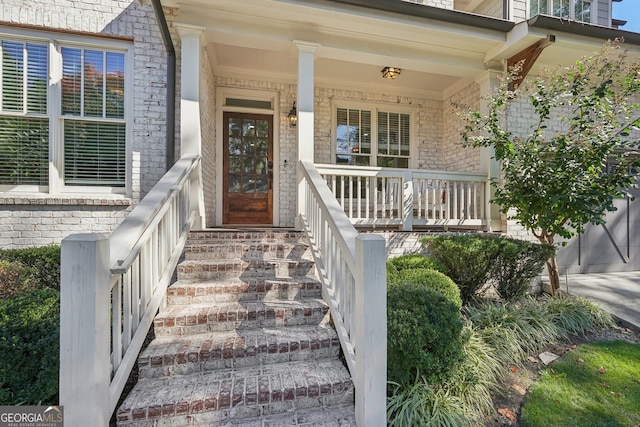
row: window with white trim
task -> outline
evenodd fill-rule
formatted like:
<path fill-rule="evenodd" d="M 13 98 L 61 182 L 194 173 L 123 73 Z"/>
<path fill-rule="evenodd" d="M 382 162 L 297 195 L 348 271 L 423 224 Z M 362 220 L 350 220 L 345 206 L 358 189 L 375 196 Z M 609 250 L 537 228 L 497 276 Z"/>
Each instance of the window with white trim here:
<path fill-rule="evenodd" d="M 533 17 L 539 14 L 548 15 L 585 22 L 591 22 L 591 14 L 592 0 L 530 0 L 530 16 Z"/>
<path fill-rule="evenodd" d="M 25 40 L 0 36 L 0 52 L 2 59 L 0 67 L 0 190 L 49 191 L 52 187 L 60 191 L 88 191 L 124 193 L 127 181 L 127 123 L 125 105 L 129 96 L 125 78 L 126 47 L 81 45 L 75 41 L 29 38 Z"/>
<path fill-rule="evenodd" d="M 372 166 L 402 168 L 408 168 L 410 163 L 411 147 L 411 113 L 385 108 L 357 108 L 337 107 L 335 114 L 335 164 L 362 166 Z"/>

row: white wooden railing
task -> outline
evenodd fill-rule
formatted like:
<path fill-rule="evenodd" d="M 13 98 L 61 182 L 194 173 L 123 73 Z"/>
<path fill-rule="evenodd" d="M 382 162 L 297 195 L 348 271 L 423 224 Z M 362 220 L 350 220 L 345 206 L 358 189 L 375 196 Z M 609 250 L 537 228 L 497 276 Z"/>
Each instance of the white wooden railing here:
<path fill-rule="evenodd" d="M 356 420 L 358 425 L 367 427 L 386 426 L 386 353 L 387 349 L 386 324 L 386 252 L 384 239 L 379 235 L 359 234 L 313 164 L 308 161 L 299 161 L 299 175 L 300 219 L 309 238 L 323 286 L 323 298 L 330 304 L 331 313 L 355 387 L 356 407 Z"/>
<path fill-rule="evenodd" d="M 356 225 L 385 226 L 396 226 L 403 230 L 411 230 L 416 226 L 424 226 L 482 228 L 488 225 L 488 180 L 486 175 L 469 173 L 425 170 L 344 166 L 323 164 L 315 165 L 352 223 Z"/>
<path fill-rule="evenodd" d="M 200 156 L 185 156 L 176 163 L 122 222 L 110 236 L 95 234 L 75 234 L 63 239 L 61 247 L 60 391 L 60 404 L 64 405 L 66 426 L 107 426 L 156 313 L 166 299 L 166 291 L 192 225 L 200 220 L 199 192 L 200 184 Z"/>

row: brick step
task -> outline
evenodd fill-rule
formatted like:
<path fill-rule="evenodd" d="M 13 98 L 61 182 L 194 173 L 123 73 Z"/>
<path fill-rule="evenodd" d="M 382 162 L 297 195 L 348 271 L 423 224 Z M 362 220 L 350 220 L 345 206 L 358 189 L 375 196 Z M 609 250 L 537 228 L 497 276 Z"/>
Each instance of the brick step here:
<path fill-rule="evenodd" d="M 167 304 L 172 305 L 184 305 L 198 303 L 220 303 L 257 301 L 294 300 L 309 298 L 321 298 L 321 283 L 313 277 L 302 277 L 254 278 L 241 279 L 234 278 L 210 281 L 188 282 L 176 282 L 167 289 Z"/>
<path fill-rule="evenodd" d="M 304 233 L 297 231 L 284 229 L 280 230 L 274 229 L 269 229 L 265 230 L 210 230 L 194 231 L 190 232 L 188 240 L 189 244 L 206 243 L 235 242 L 234 243 L 242 242 L 283 243 L 290 243 L 301 242 L 306 243 L 306 239 Z"/>
<path fill-rule="evenodd" d="M 281 259 L 270 259 L 268 260 L 258 259 L 252 260 L 215 260 L 183 261 L 177 267 L 177 277 L 179 281 L 189 281 L 236 278 L 279 277 L 304 276 L 315 273 L 315 263 L 311 260 Z"/>
<path fill-rule="evenodd" d="M 118 410 L 116 415 L 119 426 L 147 426 L 170 425 L 175 427 L 205 425 L 232 425 L 243 420 L 280 414 L 288 414 L 313 408 L 328 410 L 333 407 L 341 408 L 353 404 L 354 390 L 348 371 L 338 359 L 284 363 L 253 367 L 228 369 L 168 377 L 140 379 Z"/>
<path fill-rule="evenodd" d="M 243 260 L 262 259 L 303 259 L 312 260 L 312 255 L 308 245 L 300 242 L 274 242 L 270 243 L 258 242 L 238 242 L 232 241 L 226 242 L 204 243 L 196 241 L 187 243 L 184 249 L 184 255 L 186 260 L 221 260 L 234 258 Z"/>
<path fill-rule="evenodd" d="M 346 405 L 327 408 L 316 408 L 293 411 L 289 411 L 285 414 L 279 414 L 248 419 L 227 421 L 220 424 L 216 423 L 217 426 L 230 427 L 279 427 L 286 426 L 309 427 L 356 427 L 355 411 L 353 405 Z"/>
<path fill-rule="evenodd" d="M 253 329 L 182 336 L 162 336 L 154 339 L 138 358 L 139 376 L 146 378 L 190 373 L 207 370 L 262 365 L 276 363 L 319 359 L 339 356 L 340 343 L 336 333 L 331 327 L 318 326 L 298 326 L 294 327 Z"/>
<path fill-rule="evenodd" d="M 154 324 L 156 336 L 165 335 L 181 335 L 228 331 L 235 329 L 250 329 L 269 327 L 309 325 L 319 325 L 328 314 L 328 305 L 320 299 L 309 299 L 302 301 L 281 301 L 236 302 L 224 304 L 199 304 L 168 306 L 155 317 Z"/>

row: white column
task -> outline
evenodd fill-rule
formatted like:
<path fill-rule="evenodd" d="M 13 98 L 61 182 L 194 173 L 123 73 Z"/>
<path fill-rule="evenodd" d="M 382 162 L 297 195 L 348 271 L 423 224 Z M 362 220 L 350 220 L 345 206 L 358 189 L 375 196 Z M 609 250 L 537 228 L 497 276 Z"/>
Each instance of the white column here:
<path fill-rule="evenodd" d="M 174 24 L 181 39 L 181 69 L 180 92 L 180 130 L 181 156 L 188 155 L 201 155 L 201 138 L 199 96 L 200 50 L 200 38 L 205 28 L 181 24 Z"/>
<path fill-rule="evenodd" d="M 299 41 L 294 41 L 294 45 L 298 52 L 297 103 L 297 112 L 298 116 L 297 125 L 298 149 L 298 160 L 305 160 L 314 161 L 314 73 L 315 52 L 320 45 L 314 43 Z M 296 228 L 301 229 L 300 216 L 304 210 L 304 184 L 300 173 L 298 170 L 298 184 L 296 222 Z"/>
<path fill-rule="evenodd" d="M 65 407 L 65 420 L 68 426 L 84 426 L 107 427 L 111 416 L 109 409 L 110 363 L 110 296 L 109 241 L 106 236 L 98 234 L 74 234 L 63 239 L 61 246 L 60 332 L 60 369 L 59 384 L 60 404 Z"/>
<path fill-rule="evenodd" d="M 205 28 L 181 24 L 174 24 L 181 39 L 181 70 L 180 93 L 180 141 L 181 157 L 187 155 L 201 155 L 202 151 L 199 94 L 200 89 L 199 78 L 201 65 L 200 56 L 201 45 L 200 40 Z M 200 229 L 204 227 L 204 200 L 202 184 L 202 172 L 199 166 L 198 179 L 191 182 L 190 191 L 191 208 L 197 211 L 198 215 L 194 223 L 194 229 Z"/>
<path fill-rule="evenodd" d="M 356 317 L 354 331 L 356 345 L 356 371 L 353 375 L 355 384 L 355 397 L 356 421 L 358 426 L 375 427 L 386 426 L 387 348 L 386 285 L 386 243 L 381 235 L 365 234 L 356 237 L 355 310 L 351 315 Z"/>
<path fill-rule="evenodd" d="M 487 98 L 491 96 L 499 85 L 498 77 L 502 74 L 498 71 L 488 70 L 475 80 L 480 89 L 480 113 L 486 116 L 489 108 Z M 488 179 L 500 177 L 500 165 L 495 158 L 495 151 L 494 147 L 480 148 L 480 162 L 481 172 L 487 174 Z M 494 188 L 487 186 L 485 193 L 485 209 L 489 211 L 484 213 L 489 221 L 489 231 L 502 231 L 502 216 L 499 205 L 489 204 L 489 200 L 494 196 Z"/>
<path fill-rule="evenodd" d="M 314 161 L 314 71 L 315 53 L 319 46 L 318 44 L 299 41 L 293 41 L 298 53 L 298 79 L 297 105 L 298 119 L 297 125 L 298 147 L 298 159 Z"/>

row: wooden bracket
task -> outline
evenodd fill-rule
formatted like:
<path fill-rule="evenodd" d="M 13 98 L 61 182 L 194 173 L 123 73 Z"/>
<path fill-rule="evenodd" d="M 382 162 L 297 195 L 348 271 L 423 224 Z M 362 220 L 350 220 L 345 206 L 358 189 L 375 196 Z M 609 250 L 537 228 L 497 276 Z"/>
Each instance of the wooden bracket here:
<path fill-rule="evenodd" d="M 527 75 L 544 49 L 555 42 L 555 35 L 549 35 L 544 39 L 540 40 L 512 56 L 507 61 L 508 70 L 510 70 L 521 61 L 523 62 L 520 72 L 516 79 L 510 83 L 510 90 L 517 88 Z"/>

